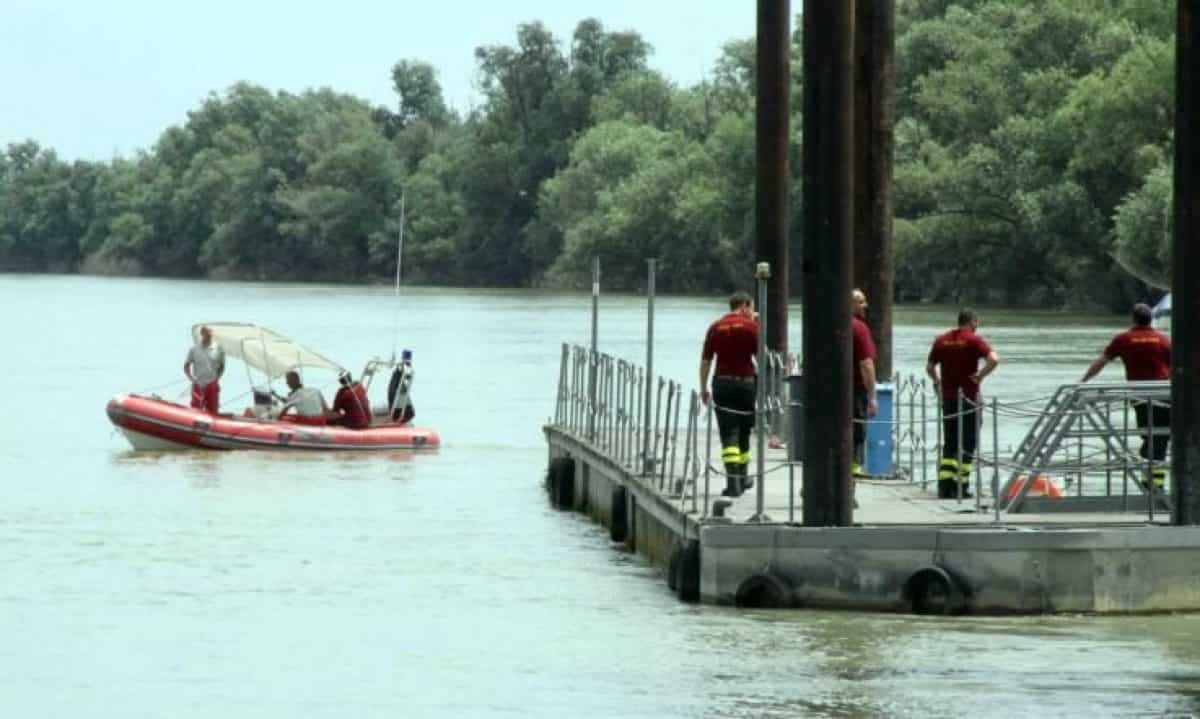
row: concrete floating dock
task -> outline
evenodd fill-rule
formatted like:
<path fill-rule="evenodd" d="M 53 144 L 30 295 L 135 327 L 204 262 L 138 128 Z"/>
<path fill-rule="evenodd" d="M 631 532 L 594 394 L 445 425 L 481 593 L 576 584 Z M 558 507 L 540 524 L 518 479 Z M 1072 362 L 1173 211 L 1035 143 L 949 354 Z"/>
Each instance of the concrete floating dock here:
<path fill-rule="evenodd" d="M 610 530 L 610 536 L 665 570 L 668 586 L 686 601 L 757 607 L 811 607 L 927 613 L 1122 613 L 1200 610 L 1200 527 L 1168 527 L 1169 515 L 1159 511 L 1151 521 L 1142 497 L 1130 497 L 1137 512 L 1011 513 L 997 522 L 987 499 L 979 509 L 974 500 L 938 500 L 918 483 L 896 480 L 859 480 L 854 527 L 818 528 L 800 526 L 800 465 L 788 465 L 783 450 L 769 450 L 764 489 L 764 517 L 757 517 L 756 488 L 733 501 L 723 517 L 714 516 L 711 507 L 725 481 L 714 472 L 706 501 L 704 475 L 644 477 L 562 426 L 545 426 L 550 458 L 547 485 L 554 506 L 583 512 Z"/>

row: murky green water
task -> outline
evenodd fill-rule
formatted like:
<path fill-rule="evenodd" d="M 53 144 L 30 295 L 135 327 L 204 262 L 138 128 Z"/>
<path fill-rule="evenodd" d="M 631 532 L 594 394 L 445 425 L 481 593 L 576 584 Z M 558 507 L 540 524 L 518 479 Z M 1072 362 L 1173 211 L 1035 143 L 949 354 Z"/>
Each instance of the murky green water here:
<path fill-rule="evenodd" d="M 219 319 L 258 322 L 319 348 L 352 367 L 392 349 L 394 305 L 390 289 L 0 276 L 0 306 L 9 341 L 0 364 L 5 399 L 0 428 L 0 708 L 5 716 L 236 717 L 554 717 L 1183 716 L 1200 714 L 1200 617 L 951 619 L 807 612 L 756 613 L 679 604 L 653 568 L 609 545 L 606 532 L 578 516 L 548 510 L 539 482 L 547 453 L 539 427 L 551 413 L 561 342 L 588 342 L 588 296 L 405 289 L 399 343 L 416 351 L 418 421 L 438 428 L 445 444 L 435 455 L 317 456 L 241 453 L 133 454 L 104 417 L 104 403 L 117 392 L 158 388 L 165 397 L 182 393 L 181 368 L 192 321 Z M 985 389 L 1003 396 L 1031 397 L 1076 378 L 1124 318 L 984 312 L 981 330 L 1006 361 Z M 656 368 L 691 383 L 704 327 L 721 309 L 721 299 L 658 298 Z M 628 297 L 603 299 L 601 348 L 642 362 L 645 303 Z M 946 308 L 922 308 L 898 313 L 897 369 L 919 373 L 932 335 L 954 319 Z M 235 367 L 222 394 L 229 407 L 246 383 Z"/>

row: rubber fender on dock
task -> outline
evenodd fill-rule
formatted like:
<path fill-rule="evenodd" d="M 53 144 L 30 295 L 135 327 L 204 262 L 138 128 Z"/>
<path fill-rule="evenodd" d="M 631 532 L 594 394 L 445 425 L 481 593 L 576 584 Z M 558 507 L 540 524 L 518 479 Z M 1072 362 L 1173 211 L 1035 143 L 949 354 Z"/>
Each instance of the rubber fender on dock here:
<path fill-rule="evenodd" d="M 572 509 L 574 501 L 574 487 L 575 461 L 569 457 L 557 457 L 551 461 L 548 469 L 546 484 L 551 505 L 558 509 Z"/>
<path fill-rule="evenodd" d="M 792 607 L 793 603 L 793 594 L 790 584 L 778 575 L 770 572 L 764 572 L 751 575 L 740 583 L 735 593 L 735 605 L 742 608 L 779 609 Z"/>
<path fill-rule="evenodd" d="M 677 592 L 680 599 L 685 602 L 697 602 L 700 597 L 700 540 L 690 539 L 683 544 L 677 578 Z"/>
<path fill-rule="evenodd" d="M 669 558 L 666 582 L 669 590 L 674 593 L 677 593 L 678 586 L 679 566 L 681 562 L 683 549 L 681 545 L 676 544 L 671 553 Z"/>
<path fill-rule="evenodd" d="M 699 541 L 693 539 L 676 544 L 669 559 L 667 582 L 668 586 L 683 602 L 695 602 L 699 600 L 700 578 L 700 548 Z"/>
<path fill-rule="evenodd" d="M 901 596 L 915 614 L 928 615 L 951 615 L 964 613 L 967 606 L 967 596 L 960 581 L 942 567 L 933 565 L 920 568 L 914 572 L 905 583 Z"/>
<path fill-rule="evenodd" d="M 617 543 L 624 543 L 628 536 L 628 513 L 627 492 L 624 486 L 617 484 L 612 487 L 610 499 L 610 540 Z"/>

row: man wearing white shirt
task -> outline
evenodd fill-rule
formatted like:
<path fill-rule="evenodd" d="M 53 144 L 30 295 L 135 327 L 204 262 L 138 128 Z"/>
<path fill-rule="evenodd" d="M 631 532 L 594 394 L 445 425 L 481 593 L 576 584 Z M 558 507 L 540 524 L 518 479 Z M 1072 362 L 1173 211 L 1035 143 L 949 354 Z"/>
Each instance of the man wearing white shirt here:
<path fill-rule="evenodd" d="M 281 418 L 289 409 L 294 411 L 297 423 L 311 425 L 325 425 L 329 411 L 328 407 L 320 391 L 315 388 L 303 386 L 297 371 L 289 370 L 284 377 L 291 391 L 286 400 L 279 410 L 277 416 Z"/>
<path fill-rule="evenodd" d="M 202 326 L 199 333 L 200 341 L 188 350 L 183 370 L 192 383 L 191 398 L 191 407 L 216 415 L 219 408 L 219 380 L 225 370 L 225 355 L 223 349 L 213 342 L 210 327 Z"/>

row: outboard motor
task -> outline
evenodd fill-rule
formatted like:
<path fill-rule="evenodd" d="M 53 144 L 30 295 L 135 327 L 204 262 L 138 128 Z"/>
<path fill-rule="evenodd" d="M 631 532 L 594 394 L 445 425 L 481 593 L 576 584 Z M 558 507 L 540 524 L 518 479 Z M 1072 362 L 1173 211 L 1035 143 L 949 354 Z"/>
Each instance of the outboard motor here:
<path fill-rule="evenodd" d="M 406 349 L 402 351 L 401 363 L 394 368 L 388 389 L 388 395 L 390 415 L 393 421 L 403 424 L 411 420 L 415 415 L 411 400 L 410 393 L 414 376 L 414 371 L 412 363 L 412 352 Z"/>
<path fill-rule="evenodd" d="M 253 404 L 252 415 L 258 418 L 265 418 L 270 417 L 275 403 L 273 395 L 269 387 L 256 386 L 252 387 Z"/>

